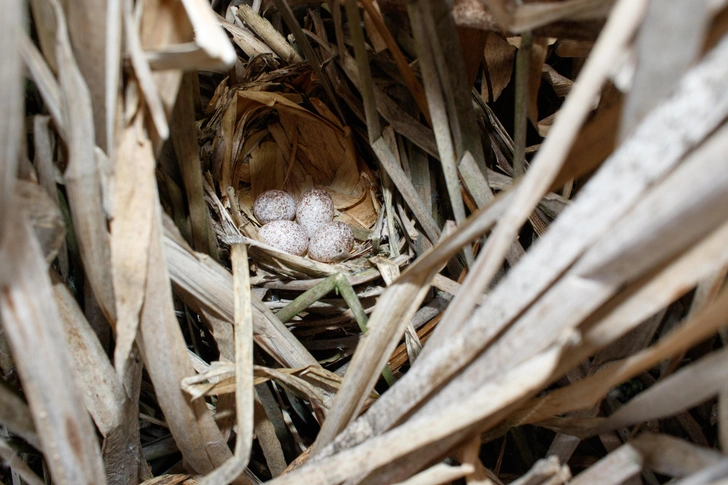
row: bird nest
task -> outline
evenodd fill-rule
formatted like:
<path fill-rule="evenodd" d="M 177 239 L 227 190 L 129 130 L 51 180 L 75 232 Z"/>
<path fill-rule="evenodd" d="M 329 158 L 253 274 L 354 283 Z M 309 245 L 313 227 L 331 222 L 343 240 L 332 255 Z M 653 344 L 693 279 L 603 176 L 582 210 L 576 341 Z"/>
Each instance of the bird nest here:
<path fill-rule="evenodd" d="M 223 244 L 242 238 L 249 243 L 251 259 L 257 264 L 255 284 L 276 289 L 309 289 L 324 277 L 341 272 L 349 276 L 360 275 L 358 281 L 377 278 L 376 263 L 369 260 L 376 256 L 395 254 L 395 264 L 407 261 L 398 252 L 405 240 L 400 236 L 390 237 L 378 171 L 372 169 L 358 152 L 351 128 L 342 125 L 337 117 L 319 97 L 320 86 L 314 80 L 312 71 L 305 64 L 260 73 L 250 80 L 232 86 L 227 77 L 217 87 L 207 109 L 209 120 L 201 129 L 210 174 L 207 195 L 216 215 L 215 229 Z M 334 264 L 323 263 L 310 258 L 287 254 L 264 243 L 257 233 L 261 225 L 252 212 L 255 199 L 265 191 L 276 189 L 285 191 L 296 199 L 311 188 L 324 188 L 333 200 L 336 220 L 347 224 L 355 236 L 355 245 L 348 256 Z M 393 213 L 396 231 L 404 225 L 398 215 Z M 392 242 L 399 247 L 390 248 Z"/>

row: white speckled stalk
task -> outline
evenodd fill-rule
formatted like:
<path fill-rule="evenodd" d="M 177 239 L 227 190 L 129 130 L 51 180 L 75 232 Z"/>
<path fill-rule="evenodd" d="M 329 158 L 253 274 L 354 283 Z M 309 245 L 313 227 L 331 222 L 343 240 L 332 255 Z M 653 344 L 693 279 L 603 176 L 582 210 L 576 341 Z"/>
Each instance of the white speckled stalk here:
<path fill-rule="evenodd" d="M 305 231 L 300 225 L 295 222 L 286 220 L 272 221 L 264 225 L 259 231 L 259 235 L 265 243 L 287 253 L 299 256 L 305 255 L 308 245 L 308 237 Z"/>
<path fill-rule="evenodd" d="M 329 194 L 324 189 L 312 189 L 301 195 L 296 212 L 296 218 L 298 223 L 302 225 L 311 238 L 324 224 L 332 221 L 334 214 L 334 207 L 333 202 Z"/>
<path fill-rule="evenodd" d="M 315 260 L 323 262 L 333 262 L 347 257 L 353 246 L 354 238 L 352 231 L 345 223 L 337 221 L 333 221 L 322 226 L 310 240 L 309 249 L 309 257 Z"/>
<path fill-rule="evenodd" d="M 296 204 L 294 198 L 286 192 L 279 190 L 270 190 L 263 193 L 256 199 L 253 209 L 255 215 L 261 224 L 266 224 L 272 221 L 281 220 L 293 221 L 296 213 Z"/>

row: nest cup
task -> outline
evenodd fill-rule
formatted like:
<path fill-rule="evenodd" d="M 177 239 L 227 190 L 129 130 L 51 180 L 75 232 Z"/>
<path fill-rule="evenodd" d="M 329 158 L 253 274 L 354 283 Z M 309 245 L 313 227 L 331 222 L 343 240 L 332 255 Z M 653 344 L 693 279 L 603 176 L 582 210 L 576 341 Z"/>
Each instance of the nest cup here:
<path fill-rule="evenodd" d="M 378 220 L 380 204 L 379 185 L 374 174 L 356 152 L 350 129 L 341 125 L 336 117 L 322 101 L 312 95 L 305 104 L 299 94 L 229 88 L 224 94 L 220 92 L 211 102 L 216 112 L 213 118 L 219 120 L 211 148 L 213 162 L 211 166 L 213 178 L 220 181 L 220 187 L 234 187 L 240 205 L 251 210 L 257 197 L 268 190 L 281 190 L 291 195 L 298 202 L 305 192 L 314 188 L 325 190 L 331 197 L 335 210 L 335 220 L 347 224 L 358 238 L 353 253 L 368 255 L 369 245 L 365 244 L 367 236 Z M 313 272 L 290 271 L 290 260 L 284 269 L 278 264 L 270 265 L 270 256 L 254 248 L 251 252 L 252 258 L 283 276 L 302 278 L 331 273 L 320 268 Z"/>

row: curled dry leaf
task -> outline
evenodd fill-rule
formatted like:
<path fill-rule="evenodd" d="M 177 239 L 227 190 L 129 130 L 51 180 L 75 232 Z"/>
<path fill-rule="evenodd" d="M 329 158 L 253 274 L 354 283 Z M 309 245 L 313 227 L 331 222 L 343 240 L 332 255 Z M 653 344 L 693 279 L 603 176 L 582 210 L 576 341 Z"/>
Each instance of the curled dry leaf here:
<path fill-rule="evenodd" d="M 333 200 L 335 208 L 349 218 L 345 221 L 369 229 L 376 219 L 377 213 L 371 200 L 369 189 L 375 178 L 371 172 L 355 153 L 351 131 L 336 125 L 328 119 L 310 111 L 283 95 L 270 92 L 237 90 L 230 98 L 230 102 L 222 108 L 224 116 L 233 116 L 230 127 L 236 126 L 235 130 L 229 130 L 222 124 L 217 129 L 216 144 L 233 142 L 230 150 L 225 152 L 226 161 L 222 164 L 220 176 L 225 180 L 230 174 L 249 173 L 250 188 L 239 193 L 240 202 L 251 208 L 256 197 L 267 190 L 278 189 L 297 197 L 313 186 L 325 186 Z M 277 114 L 279 121 L 272 141 L 262 141 L 256 149 L 248 146 L 243 152 L 243 145 L 236 140 L 246 140 L 250 131 L 259 131 L 272 114 Z M 243 179 L 233 174 L 229 184 L 237 187 Z M 241 165 L 247 165 L 251 168 L 241 172 Z M 226 174 L 227 166 L 231 172 Z"/>

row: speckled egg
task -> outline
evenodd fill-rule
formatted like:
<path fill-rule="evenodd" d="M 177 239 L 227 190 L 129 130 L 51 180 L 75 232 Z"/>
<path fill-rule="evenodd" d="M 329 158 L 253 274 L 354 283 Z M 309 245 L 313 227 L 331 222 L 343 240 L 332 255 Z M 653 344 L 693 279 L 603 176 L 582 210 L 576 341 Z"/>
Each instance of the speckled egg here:
<path fill-rule="evenodd" d="M 307 249 L 309 240 L 305 231 L 300 225 L 295 222 L 286 220 L 276 220 L 265 224 L 259 231 L 259 235 L 264 242 L 280 250 L 293 255 L 301 256 L 305 254 Z"/>
<path fill-rule="evenodd" d="M 332 221 L 334 214 L 334 205 L 331 197 L 325 190 L 314 188 L 304 193 L 299 200 L 296 212 L 296 220 L 306 231 L 311 238 L 324 224 Z"/>
<path fill-rule="evenodd" d="M 272 221 L 281 220 L 286 220 L 290 221 L 294 219 L 296 212 L 296 204 L 294 198 L 286 192 L 279 190 L 268 190 L 259 195 L 254 204 L 253 210 L 256 217 L 261 224 L 266 224 Z"/>
<path fill-rule="evenodd" d="M 310 240 L 308 253 L 310 258 L 319 261 L 328 263 L 338 261 L 346 258 L 353 246 L 354 238 L 352 231 L 344 222 L 334 221 L 325 224 L 320 228 Z"/>

